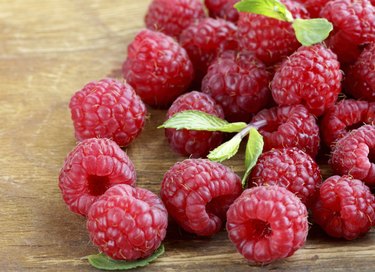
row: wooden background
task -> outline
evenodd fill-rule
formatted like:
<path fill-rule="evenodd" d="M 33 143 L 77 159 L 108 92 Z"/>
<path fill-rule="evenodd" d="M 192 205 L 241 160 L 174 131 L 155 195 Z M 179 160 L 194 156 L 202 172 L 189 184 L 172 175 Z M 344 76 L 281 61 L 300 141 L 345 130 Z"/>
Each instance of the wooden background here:
<path fill-rule="evenodd" d="M 114 0 L 110 1 L 56 0 L 52 1 L 28 0 L 1 0 L 0 6 L 0 202 L 0 271 L 94 271 L 82 257 L 97 252 L 90 242 L 85 229 L 85 219 L 69 212 L 61 198 L 57 183 L 57 176 L 65 156 L 75 145 L 68 104 L 71 95 L 87 82 L 109 76 L 121 78 L 120 68 L 125 56 L 125 47 L 143 25 L 143 17 L 150 0 Z M 375 271 L 375 234 L 374 230 L 367 236 L 352 242 L 341 241 L 328 238 L 315 227 L 311 230 L 307 244 L 292 257 L 264 267 L 249 266 L 228 240 L 224 231 L 210 239 L 197 238 L 179 231 L 175 225 L 171 225 L 166 242 L 166 254 L 143 271 L 259 271 L 263 270 L 308 271 L 337 270 L 356 271 Z M 155 129 L 164 117 L 165 111 L 150 110 L 150 117 L 143 135 L 126 150 L 135 163 L 138 175 L 138 184 L 157 192 L 164 173 L 175 162 L 182 159 L 170 151 L 163 136 L 163 131 Z M 227 163 L 242 175 L 242 155 Z"/>

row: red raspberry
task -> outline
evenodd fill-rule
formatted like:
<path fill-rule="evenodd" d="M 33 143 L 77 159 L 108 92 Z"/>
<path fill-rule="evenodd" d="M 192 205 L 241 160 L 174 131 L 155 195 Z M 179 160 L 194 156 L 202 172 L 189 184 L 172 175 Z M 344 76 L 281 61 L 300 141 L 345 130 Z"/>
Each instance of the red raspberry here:
<path fill-rule="evenodd" d="M 332 153 L 332 156 L 329 162 L 333 170 L 337 173 L 343 175 L 349 175 L 356 179 L 359 179 L 371 186 L 375 186 L 375 165 L 374 161 L 375 155 L 375 125 L 365 125 L 349 133 L 337 142 Z"/>
<path fill-rule="evenodd" d="M 218 18 L 222 18 L 228 21 L 234 22 L 234 23 L 238 21 L 239 14 L 237 10 L 234 8 L 234 4 L 240 1 L 241 0 L 204 0 L 205 4 L 208 10 L 211 17 Z"/>
<path fill-rule="evenodd" d="M 168 35 L 176 38 L 180 35 L 181 31 L 187 27 L 198 19 L 206 17 L 204 10 L 204 4 L 199 0 L 153 0 L 149 6 L 145 19 L 146 27 L 152 30 L 160 31 Z"/>
<path fill-rule="evenodd" d="M 163 107 L 170 104 L 181 94 L 187 90 L 193 78 L 193 69 L 192 64 L 185 50 L 172 38 L 162 33 L 149 30 L 140 31 L 128 48 L 128 56 L 123 65 L 123 74 L 128 83 L 133 86 L 144 102 L 150 105 Z"/>
<path fill-rule="evenodd" d="M 348 99 L 350 100 L 343 100 L 327 111 L 323 117 L 321 124 L 321 130 L 323 139 L 327 146 L 329 146 L 336 141 L 344 136 L 349 131 L 352 129 L 362 125 L 365 123 L 372 124 L 375 120 L 375 103 L 369 103 L 365 101 L 360 101 L 354 100 Z"/>
<path fill-rule="evenodd" d="M 236 246 L 238 251 L 248 260 L 257 263 L 265 264 L 273 261 L 291 256 L 297 250 L 304 245 L 308 232 L 307 210 L 299 198 L 285 188 L 277 186 L 261 186 L 245 190 L 242 194 L 230 207 L 227 213 L 227 222 L 226 226 L 230 239 Z"/>
<path fill-rule="evenodd" d="M 286 148 L 284 149 L 273 149 L 270 151 L 263 153 L 259 158 L 256 165 L 252 170 L 249 181 L 249 186 L 266 185 L 276 185 L 284 187 L 299 197 L 304 204 L 308 207 L 310 207 L 314 200 L 316 191 L 322 180 L 322 179 L 319 167 L 315 161 L 308 155 L 301 150 L 294 148 Z"/>
<path fill-rule="evenodd" d="M 356 44 L 351 40 L 345 36 L 344 32 L 340 31 L 336 33 L 331 35 L 325 42 L 330 49 L 336 54 L 339 61 L 341 65 L 345 67 L 346 66 L 352 64 L 357 60 L 360 55 L 362 51 L 362 46 Z"/>
<path fill-rule="evenodd" d="M 299 2 L 303 2 L 310 15 L 311 18 L 319 18 L 320 16 L 320 12 L 325 5 L 332 0 L 303 0 Z"/>
<path fill-rule="evenodd" d="M 97 137 L 104 137 L 112 139 L 121 146 L 127 146 L 140 134 L 144 126 L 146 114 L 146 110 L 145 106 L 141 100 L 136 94 L 131 86 L 114 79 L 103 79 L 103 80 L 91 82 L 84 86 L 83 89 L 75 93 L 71 100 L 69 105 L 74 126 L 76 139 L 80 141 L 85 139 Z"/>
<path fill-rule="evenodd" d="M 349 69 L 345 83 L 347 91 L 356 98 L 366 100 L 371 102 L 375 102 L 375 43 L 374 43 L 364 50 L 354 65 Z"/>
<path fill-rule="evenodd" d="M 262 61 L 267 65 L 272 65 L 278 62 L 295 51 L 300 45 L 295 36 L 294 31 L 290 23 L 267 17 L 260 15 L 244 12 L 240 12 L 238 23 L 238 39 L 240 48 L 251 52 L 255 53 L 256 57 Z M 289 0 L 282 1 L 290 10 L 294 17 L 299 18 L 307 18 L 308 14 L 303 5 L 297 2 Z"/>
<path fill-rule="evenodd" d="M 218 54 L 226 50 L 237 49 L 237 38 L 236 40 L 237 27 L 233 23 L 220 19 L 206 18 L 192 25 L 191 25 L 182 32 L 180 38 L 180 43 L 186 50 L 194 66 L 196 81 L 199 83 L 206 73 L 208 68 L 208 67 Z"/>
<path fill-rule="evenodd" d="M 135 185 L 136 179 L 136 174 L 133 163 L 118 145 L 114 142 L 108 139 L 102 139 L 92 138 L 80 142 L 68 155 L 60 172 L 59 179 L 59 186 L 64 200 L 72 212 L 86 216 L 89 209 L 94 202 L 112 186 L 118 184 L 124 184 Z"/>
<path fill-rule="evenodd" d="M 294 106 L 276 107 L 269 109 L 265 109 L 259 112 L 252 120 L 253 123 L 260 121 L 267 121 L 267 125 L 259 129 L 259 132 L 264 136 L 264 152 L 274 148 L 296 147 L 302 150 L 314 158 L 318 153 L 320 140 L 319 135 L 319 128 L 313 115 L 308 112 L 306 108 L 301 105 L 296 105 Z"/>
<path fill-rule="evenodd" d="M 202 82 L 202 91 L 212 96 L 223 108 L 225 113 L 226 119 L 232 122 L 240 121 L 249 122 L 253 114 L 267 106 L 271 100 L 271 94 L 268 87 L 271 77 L 267 71 L 263 63 L 259 62 L 251 53 L 237 53 L 234 51 L 226 51 L 210 65 L 207 73 Z"/>
<path fill-rule="evenodd" d="M 201 159 L 189 159 L 176 163 L 165 175 L 162 184 L 160 195 L 169 213 L 177 222 L 182 228 L 189 232 L 202 236 L 211 236 L 219 231 L 226 216 L 226 212 L 228 208 L 237 197 L 241 194 L 242 188 L 240 178 L 229 168 L 221 164 Z"/>
<path fill-rule="evenodd" d="M 320 16 L 328 19 L 334 26 L 336 31 L 341 30 L 346 37 L 354 43 L 358 45 L 375 41 L 375 7 L 367 0 L 334 0 L 327 3 L 321 11 Z"/>
<path fill-rule="evenodd" d="M 321 186 L 318 199 L 313 208 L 313 213 L 314 221 L 318 224 L 331 236 L 339 238 L 344 238 L 348 240 L 355 239 L 369 231 L 372 225 L 375 225 L 375 199 L 367 186 L 363 184 L 360 180 L 354 179 L 348 176 L 332 176 L 325 181 Z"/>
<path fill-rule="evenodd" d="M 222 133 L 218 132 L 198 131 L 188 130 L 184 129 L 180 130 L 170 129 L 166 129 L 165 134 L 171 147 L 177 152 L 182 155 L 195 157 L 196 158 L 206 156 L 209 151 L 220 145 L 223 139 Z M 224 117 L 223 109 L 208 95 L 195 91 L 183 95 L 176 99 L 170 108 L 167 113 L 167 120 L 175 114 L 182 111 L 191 110 L 197 110 L 208 113 L 223 119 Z"/>
<path fill-rule="evenodd" d="M 168 221 L 168 214 L 161 200 L 153 193 L 145 189 L 136 188 L 123 184 L 112 187 L 93 204 L 88 213 L 87 228 L 89 232 L 92 242 L 98 246 L 100 250 L 109 256 L 114 259 L 125 260 L 131 261 L 148 257 L 160 246 L 162 241 L 165 237 Z"/>
<path fill-rule="evenodd" d="M 323 114 L 326 109 L 333 106 L 336 101 L 341 90 L 341 84 L 342 74 L 340 70 L 340 65 L 334 53 L 319 43 L 318 45 L 306 47 L 301 47 L 294 53 L 281 65 L 279 70 L 276 72 L 271 84 L 272 93 L 273 97 L 277 104 L 282 105 L 286 105 L 303 104 L 314 115 L 319 116 Z"/>

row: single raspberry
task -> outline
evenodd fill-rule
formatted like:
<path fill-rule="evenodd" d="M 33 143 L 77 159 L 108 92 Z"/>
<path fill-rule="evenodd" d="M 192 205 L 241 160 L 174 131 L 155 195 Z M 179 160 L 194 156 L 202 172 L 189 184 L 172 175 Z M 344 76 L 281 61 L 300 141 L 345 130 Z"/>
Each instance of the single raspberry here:
<path fill-rule="evenodd" d="M 318 187 L 322 181 L 322 179 L 319 167 L 315 161 L 308 155 L 301 150 L 294 148 L 286 148 L 284 149 L 273 149 L 262 154 L 259 158 L 256 165 L 252 171 L 249 180 L 249 186 L 268 185 L 276 185 L 284 187 L 299 197 L 304 204 L 309 208 L 315 199 L 315 194 Z"/>
<path fill-rule="evenodd" d="M 204 0 L 205 4 L 209 12 L 209 16 L 216 18 L 220 18 L 236 23 L 238 20 L 239 15 L 238 11 L 234 8 L 234 4 L 240 1 L 241 0 Z"/>
<path fill-rule="evenodd" d="M 375 186 L 375 129 L 375 125 L 365 125 L 357 129 L 352 131 L 338 141 L 337 142 L 332 153 L 332 156 L 329 162 L 333 170 L 337 173 L 343 175 L 349 175 L 356 179 L 360 179 L 368 185 L 371 186 Z"/>
<path fill-rule="evenodd" d="M 253 114 L 267 106 L 271 100 L 271 94 L 268 86 L 272 76 L 266 71 L 266 67 L 250 53 L 238 53 L 234 51 L 226 51 L 211 64 L 205 77 L 202 82 L 202 91 L 212 96 L 223 108 L 225 113 L 226 119 L 232 122 L 242 121 L 249 122 Z"/>
<path fill-rule="evenodd" d="M 269 109 L 265 109 L 259 112 L 252 120 L 253 123 L 265 120 L 268 124 L 258 130 L 264 136 L 264 152 L 274 148 L 296 147 L 302 150 L 314 158 L 318 153 L 320 140 L 319 135 L 319 128 L 313 115 L 309 113 L 307 109 L 301 105 L 297 105 L 293 106 L 277 107 Z"/>
<path fill-rule="evenodd" d="M 236 246 L 238 251 L 248 260 L 257 263 L 267 264 L 273 261 L 291 256 L 297 250 L 304 245 L 308 232 L 307 210 L 304 204 L 292 193 L 283 187 L 275 186 L 259 186 L 244 191 L 235 201 L 230 207 L 227 213 L 227 222 L 226 226 L 230 239 Z"/>
<path fill-rule="evenodd" d="M 293 29 L 290 23 L 267 17 L 260 15 L 244 12 L 240 12 L 238 23 L 238 38 L 240 49 L 253 52 L 257 58 L 264 62 L 267 65 L 271 65 L 275 64 L 298 49 L 300 44 L 297 40 Z M 289 9 L 295 18 L 309 18 L 308 13 L 302 4 L 291 0 L 284 0 L 283 2 Z"/>
<path fill-rule="evenodd" d="M 226 50 L 237 49 L 238 46 L 236 37 L 237 27 L 233 23 L 220 19 L 206 18 L 190 26 L 183 31 L 180 36 L 180 43 L 186 50 L 193 64 L 195 72 L 195 81 L 199 83 L 206 73 L 209 65 L 215 59 L 217 55 Z"/>
<path fill-rule="evenodd" d="M 313 215 L 314 221 L 322 227 L 328 235 L 338 238 L 344 238 L 348 240 L 355 239 L 362 235 L 366 234 L 375 223 L 375 198 L 371 193 L 368 187 L 361 181 L 357 179 L 353 179 L 348 176 L 332 176 L 325 181 L 321 186 L 318 198 L 313 207 Z"/>
<path fill-rule="evenodd" d="M 306 47 L 301 47 L 294 53 L 283 63 L 275 74 L 271 84 L 272 93 L 273 97 L 277 104 L 282 105 L 286 105 L 303 104 L 314 115 L 319 116 L 323 114 L 326 109 L 333 106 L 336 101 L 341 90 L 341 84 L 342 74 L 340 69 L 340 65 L 334 53 L 319 43 L 318 45 Z"/>
<path fill-rule="evenodd" d="M 354 65 L 349 69 L 345 83 L 346 89 L 350 94 L 356 98 L 366 100 L 371 102 L 375 102 L 375 43 L 374 43 L 364 50 Z"/>
<path fill-rule="evenodd" d="M 111 188 L 94 203 L 90 209 L 88 215 L 87 226 L 92 242 L 103 252 L 114 259 L 125 260 L 131 261 L 148 257 L 160 246 L 162 241 L 165 237 L 168 221 L 168 214 L 161 200 L 153 193 L 145 189 L 139 188 L 134 188 L 128 185 L 122 184 Z"/>
<path fill-rule="evenodd" d="M 241 194 L 242 188 L 240 178 L 229 168 L 221 164 L 207 160 L 199 159 L 188 159 L 181 162 L 176 163 L 165 175 L 162 183 L 160 195 L 169 213 L 177 222 L 182 228 L 189 232 L 202 236 L 210 236 L 218 232 L 226 218 L 226 212 L 228 208 L 237 197 Z"/>
<path fill-rule="evenodd" d="M 121 146 L 127 146 L 140 134 L 144 126 L 146 115 L 146 109 L 144 104 L 136 94 L 131 86 L 114 79 L 103 79 L 103 80 L 91 82 L 86 85 L 79 91 L 74 94 L 70 101 L 69 105 L 75 130 L 75 136 L 77 140 L 81 141 L 85 139 L 96 137 L 101 137 L 110 138 Z"/>
<path fill-rule="evenodd" d="M 373 123 L 375 120 L 375 103 L 371 103 L 364 101 L 353 100 L 349 99 L 350 100 L 343 100 L 327 111 L 323 117 L 321 124 L 322 137 L 327 146 L 331 146 L 334 142 L 341 138 L 351 130 L 360 126 L 366 123 L 369 124 Z"/>
<path fill-rule="evenodd" d="M 68 155 L 60 172 L 59 179 L 59 186 L 64 200 L 72 212 L 86 216 L 91 205 L 103 194 L 111 187 L 117 184 L 124 184 L 135 185 L 136 179 L 136 174 L 133 163 L 129 158 L 117 144 L 109 139 L 92 138 L 80 142 Z"/>
<path fill-rule="evenodd" d="M 149 6 L 145 19 L 146 27 L 152 30 L 160 31 L 166 34 L 173 37 L 178 38 L 182 30 L 184 29 L 197 20 L 206 17 L 204 10 L 204 4 L 199 0 L 153 0 Z"/>
<path fill-rule="evenodd" d="M 334 0 L 328 2 L 321 11 L 320 16 L 329 20 L 334 26 L 336 31 L 341 30 L 346 37 L 354 43 L 358 45 L 364 43 L 375 42 L 375 7 L 367 0 Z"/>
<path fill-rule="evenodd" d="M 197 131 L 182 129 L 183 130 L 170 129 L 166 129 L 165 134 L 172 149 L 182 155 L 195 157 L 193 158 L 203 157 L 207 155 L 209 151 L 220 145 L 223 139 L 223 136 L 221 132 Z M 183 95 L 176 99 L 170 108 L 167 113 L 167 120 L 175 114 L 182 111 L 191 110 L 197 110 L 211 114 L 220 118 L 224 119 L 223 109 L 208 95 L 195 91 Z"/>
<path fill-rule="evenodd" d="M 320 12 L 325 5 L 332 0 L 304 0 L 299 2 L 303 2 L 310 15 L 311 18 L 319 18 L 320 16 Z"/>
<path fill-rule="evenodd" d="M 159 106 L 164 107 L 170 104 L 181 94 L 187 90 L 193 78 L 193 66 L 185 50 L 172 38 L 162 33 L 149 30 L 142 30 L 135 38 L 128 48 L 128 56 L 123 65 L 123 73 L 124 77 L 142 99 L 146 103 L 152 106 Z"/>
<path fill-rule="evenodd" d="M 338 33 L 331 34 L 329 38 L 325 41 L 326 45 L 336 54 L 341 66 L 345 67 L 346 66 L 352 64 L 357 60 L 360 55 L 362 51 L 362 46 L 356 44 L 351 40 L 345 36 L 344 32 L 340 31 L 336 32 Z"/>

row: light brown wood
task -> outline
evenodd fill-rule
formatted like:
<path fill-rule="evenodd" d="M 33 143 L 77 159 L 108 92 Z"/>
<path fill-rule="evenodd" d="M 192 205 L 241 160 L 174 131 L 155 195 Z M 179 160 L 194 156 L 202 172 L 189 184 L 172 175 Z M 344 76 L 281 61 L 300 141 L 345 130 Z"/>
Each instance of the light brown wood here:
<path fill-rule="evenodd" d="M 71 95 L 89 81 L 109 76 L 121 78 L 120 68 L 125 55 L 125 47 L 143 25 L 143 19 L 149 0 L 80 1 L 70 0 L 39 1 L 35 0 L 2 0 L 0 4 L 0 225 L 0 271 L 94 271 L 82 257 L 96 252 L 96 248 L 91 245 L 86 231 L 84 218 L 70 213 L 61 198 L 57 183 L 57 176 L 65 156 L 75 145 L 68 104 Z M 375 271 L 375 232 L 355 241 L 349 242 L 330 239 L 313 226 L 306 246 L 290 258 L 264 267 L 249 266 L 228 240 L 225 231 L 210 239 L 203 239 L 179 232 L 175 225 L 171 225 L 166 242 L 166 254 L 142 271 L 259 271 L 263 270 L 298 271 Z M 138 184 L 157 193 L 164 173 L 174 162 L 183 159 L 169 150 L 162 131 L 155 128 L 163 119 L 166 112 L 159 110 L 150 110 L 150 117 L 144 132 L 127 151 L 134 162 L 138 173 Z M 227 163 L 242 175 L 242 158 L 241 154 Z"/>

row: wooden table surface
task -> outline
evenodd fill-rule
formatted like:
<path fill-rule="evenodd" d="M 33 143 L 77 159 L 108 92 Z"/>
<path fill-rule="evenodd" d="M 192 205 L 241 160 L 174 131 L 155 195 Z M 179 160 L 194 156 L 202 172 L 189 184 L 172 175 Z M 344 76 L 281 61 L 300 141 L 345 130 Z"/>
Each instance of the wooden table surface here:
<path fill-rule="evenodd" d="M 88 0 L 52 0 L 48 1 L 32 0 L 1 0 L 0 5 L 0 211 L 0 271 L 94 271 L 82 257 L 96 253 L 96 249 L 90 242 L 85 227 L 85 219 L 68 211 L 61 198 L 57 183 L 57 176 L 65 156 L 76 145 L 68 105 L 71 95 L 89 81 L 109 76 L 121 78 L 120 68 L 125 56 L 126 46 L 143 25 L 143 17 L 150 0 L 114 0 L 110 1 Z M 211 239 L 198 238 L 180 231 L 175 225 L 171 225 L 165 242 L 166 254 L 142 271 L 259 271 L 263 270 L 308 271 L 375 271 L 375 231 L 356 241 L 349 242 L 330 239 L 314 226 L 311 230 L 307 244 L 292 257 L 264 267 L 249 266 L 229 241 L 224 230 Z M 155 129 L 164 117 L 165 111 L 150 109 L 150 118 L 142 135 L 126 150 L 136 165 L 139 184 L 157 193 L 164 173 L 175 162 L 182 159 L 169 150 L 162 131 Z M 240 155 L 226 163 L 242 175 L 242 156 Z"/>

